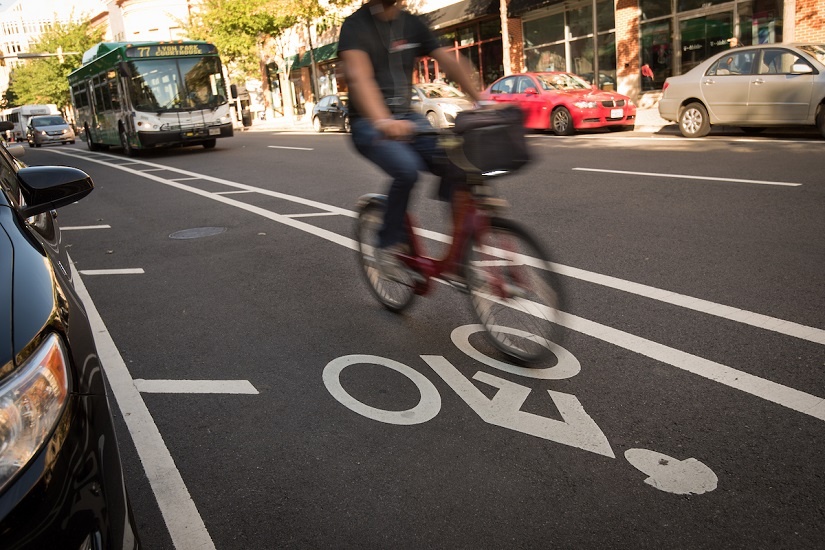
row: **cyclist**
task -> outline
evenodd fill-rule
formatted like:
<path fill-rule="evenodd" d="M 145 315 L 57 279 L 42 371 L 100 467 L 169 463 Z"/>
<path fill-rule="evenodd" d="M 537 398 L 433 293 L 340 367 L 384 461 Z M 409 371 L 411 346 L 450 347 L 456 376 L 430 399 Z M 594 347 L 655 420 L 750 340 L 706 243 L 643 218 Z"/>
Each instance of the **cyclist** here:
<path fill-rule="evenodd" d="M 405 248 L 404 218 L 412 189 L 423 167 L 441 177 L 439 196 L 443 199 L 449 198 L 452 189 L 466 182 L 465 172 L 448 161 L 433 135 L 415 135 L 416 129 L 422 130 L 430 127 L 425 118 L 412 110 L 412 76 L 417 57 L 428 55 L 438 61 L 441 70 L 460 85 L 463 91 L 477 102 L 480 97 L 469 74 L 459 63 L 454 54 L 439 46 L 436 38 L 420 18 L 398 7 L 397 0 L 371 0 L 343 21 L 338 46 L 349 89 L 351 130 L 353 142 L 358 152 L 381 168 L 392 178 L 383 223 L 375 256 L 379 269 L 385 277 L 399 281 L 404 268 L 396 255 Z"/>

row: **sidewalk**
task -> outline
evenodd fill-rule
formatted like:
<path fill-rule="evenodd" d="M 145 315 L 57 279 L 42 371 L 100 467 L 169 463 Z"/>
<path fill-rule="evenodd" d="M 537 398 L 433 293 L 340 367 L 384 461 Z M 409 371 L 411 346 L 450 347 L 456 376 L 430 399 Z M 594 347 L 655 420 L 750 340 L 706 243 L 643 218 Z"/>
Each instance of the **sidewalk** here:
<path fill-rule="evenodd" d="M 656 101 L 643 98 L 638 105 L 635 131 L 644 132 L 657 132 L 667 126 L 672 126 L 673 131 L 678 131 L 675 123 L 669 122 L 660 117 Z M 278 117 L 266 120 L 253 120 L 251 127 L 247 128 L 236 126 L 235 130 L 239 132 L 248 131 L 254 132 L 277 131 L 312 131 L 312 126 L 309 117 L 305 115 L 299 119 L 297 116 L 291 123 L 283 117 Z"/>

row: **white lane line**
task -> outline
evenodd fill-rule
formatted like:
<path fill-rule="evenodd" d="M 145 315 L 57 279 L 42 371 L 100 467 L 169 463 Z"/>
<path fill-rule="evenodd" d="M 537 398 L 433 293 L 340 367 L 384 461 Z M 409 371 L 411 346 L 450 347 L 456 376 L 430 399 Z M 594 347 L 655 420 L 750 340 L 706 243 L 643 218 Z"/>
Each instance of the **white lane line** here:
<path fill-rule="evenodd" d="M 673 174 L 652 173 L 642 172 L 613 170 L 578 167 L 571 169 L 575 171 L 582 171 L 629 175 L 633 175 L 665 178 L 703 180 L 704 181 L 714 181 L 740 183 L 781 186 L 796 187 L 803 185 L 799 183 L 779 182 L 756 180 L 700 176 Z"/>
<path fill-rule="evenodd" d="M 170 181 L 182 181 L 199 180 L 203 178 L 199 177 L 184 177 L 182 178 L 170 178 Z"/>
<path fill-rule="evenodd" d="M 134 383 L 139 392 L 144 393 L 202 394 L 243 394 L 258 395 L 259 393 L 249 381 L 245 380 L 156 380 L 134 379 Z"/>
<path fill-rule="evenodd" d="M 100 225 L 76 226 L 60 226 L 61 231 L 89 230 L 102 229 L 111 229 L 111 226 L 106 224 Z"/>
<path fill-rule="evenodd" d="M 697 311 L 705 314 L 728 319 L 762 329 L 825 345 L 825 330 L 805 325 L 680 294 L 674 292 L 560 264 L 550 264 L 554 272 L 567 276 Z M 170 170 L 236 188 L 252 190 L 262 194 L 350 217 L 358 217 L 356 212 L 298 197 L 182 170 L 169 168 Z M 352 249 L 358 250 L 355 241 L 311 225 L 281 221 L 285 224 Z M 186 185 L 176 185 L 176 180 L 168 180 L 127 168 L 120 168 L 125 171 L 210 198 L 215 198 L 214 195 Z M 276 221 L 284 220 L 288 217 L 228 199 L 222 202 L 233 205 Z M 450 243 L 452 237 L 426 229 L 414 228 L 416 234 L 436 242 Z M 77 154 L 54 150 L 49 151 L 58 154 L 81 159 L 112 167 L 111 163 L 95 158 L 81 151 Z M 106 158 L 118 159 L 112 154 Z"/>
<path fill-rule="evenodd" d="M 223 195 L 236 194 L 255 193 L 255 191 L 249 190 L 234 190 L 236 191 L 231 191 L 217 192 L 214 194 Z M 172 180 L 175 181 L 183 181 L 181 180 Z"/>
<path fill-rule="evenodd" d="M 308 151 L 312 151 L 315 149 L 313 148 L 296 147 L 280 146 L 268 146 L 268 148 L 278 149 L 297 150 Z"/>
<path fill-rule="evenodd" d="M 164 171 L 167 169 L 163 168 L 148 168 L 150 169 L 141 170 L 147 172 L 160 171 Z"/>
<path fill-rule="evenodd" d="M 318 213 L 309 213 L 297 214 L 285 215 L 285 217 L 292 218 L 318 217 L 319 216 L 335 216 L 340 214 L 333 212 L 320 212 Z"/>
<path fill-rule="evenodd" d="M 102 275 L 123 275 L 140 274 L 144 274 L 144 270 L 141 268 L 126 268 L 122 269 L 109 269 L 87 270 L 81 270 L 80 274 L 93 276 Z"/>
<path fill-rule="evenodd" d="M 176 550 L 214 550 L 215 546 L 167 447 L 112 338 L 73 264 L 70 261 L 75 289 L 83 302 L 91 325 L 98 354 L 110 386 L 138 453 Z"/>

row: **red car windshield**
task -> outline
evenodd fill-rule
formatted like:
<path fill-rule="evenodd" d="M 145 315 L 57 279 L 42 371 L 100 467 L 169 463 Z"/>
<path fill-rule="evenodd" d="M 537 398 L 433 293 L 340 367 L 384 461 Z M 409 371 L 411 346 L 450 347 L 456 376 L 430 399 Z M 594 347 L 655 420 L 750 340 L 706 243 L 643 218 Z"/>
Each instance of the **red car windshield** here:
<path fill-rule="evenodd" d="M 539 82 L 544 90 L 568 90 L 589 89 L 590 85 L 578 77 L 568 73 L 558 73 L 554 74 L 542 74 L 536 75 Z"/>

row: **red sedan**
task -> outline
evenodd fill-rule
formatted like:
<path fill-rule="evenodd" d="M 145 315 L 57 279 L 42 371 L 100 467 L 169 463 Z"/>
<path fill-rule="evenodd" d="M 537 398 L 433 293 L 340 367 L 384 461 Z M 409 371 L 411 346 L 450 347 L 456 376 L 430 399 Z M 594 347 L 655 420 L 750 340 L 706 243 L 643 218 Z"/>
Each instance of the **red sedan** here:
<path fill-rule="evenodd" d="M 576 75 L 563 72 L 530 72 L 502 77 L 482 93 L 482 99 L 503 103 L 511 102 L 519 105 L 525 113 L 525 127 L 535 129 L 550 129 L 557 135 L 570 135 L 577 130 L 607 127 L 612 130 L 633 130 L 635 124 L 636 108 L 629 97 L 617 93 L 598 90 Z"/>

